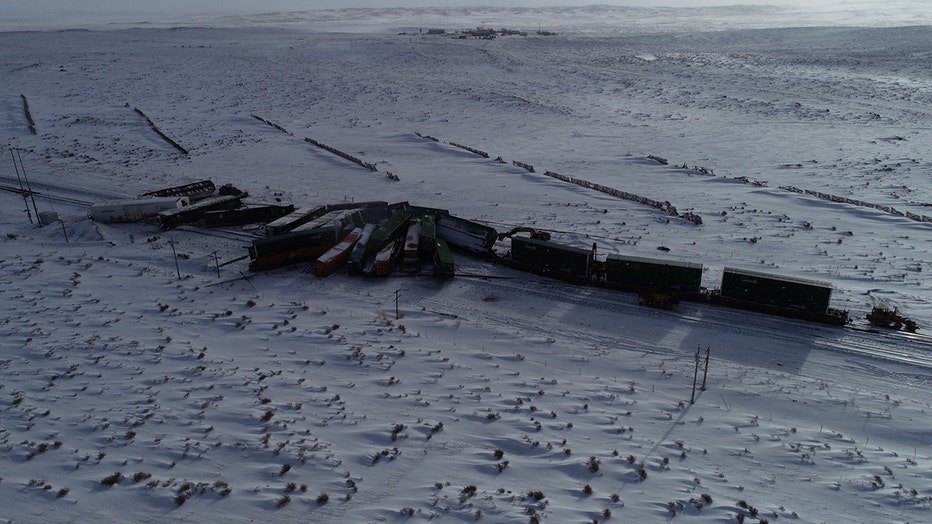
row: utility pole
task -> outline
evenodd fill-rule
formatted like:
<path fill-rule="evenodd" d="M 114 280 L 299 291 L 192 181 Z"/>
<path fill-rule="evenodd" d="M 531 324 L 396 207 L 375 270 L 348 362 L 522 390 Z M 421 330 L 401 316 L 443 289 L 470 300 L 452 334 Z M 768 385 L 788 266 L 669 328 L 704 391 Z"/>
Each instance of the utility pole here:
<path fill-rule="evenodd" d="M 703 379 L 701 387 L 701 391 L 706 391 L 706 381 L 709 364 L 710 358 L 710 346 L 707 346 L 704 369 Z"/>
<path fill-rule="evenodd" d="M 35 202 L 34 195 L 32 191 L 25 172 L 24 164 L 23 164 L 19 149 L 16 149 L 16 155 L 19 160 L 20 170 L 22 171 L 23 179 L 25 180 L 26 188 L 29 194 L 33 207 L 37 222 L 39 222 L 39 213 Z"/>
<path fill-rule="evenodd" d="M 20 175 L 19 167 L 17 165 L 16 157 L 14 153 L 14 149 L 12 147 L 10 151 L 13 162 L 14 167 L 22 195 L 24 199 L 25 209 L 27 213 L 30 223 L 33 223 L 32 213 L 29 207 L 29 202 L 27 197 L 27 193 L 24 187 L 22 178 Z"/>
<path fill-rule="evenodd" d="M 181 280 L 180 268 L 179 266 L 177 254 L 175 248 L 175 241 L 170 238 L 168 242 L 172 248 L 173 256 L 175 263 L 178 280 Z"/>
<path fill-rule="evenodd" d="M 400 319 L 399 303 L 400 289 L 396 289 L 394 293 L 395 293 L 395 305 L 396 319 Z"/>
<path fill-rule="evenodd" d="M 216 268 L 218 279 L 221 277 L 220 270 L 219 260 L 219 256 L 217 251 L 214 251 L 213 253 L 215 260 Z"/>
<path fill-rule="evenodd" d="M 700 354 L 701 348 L 697 348 L 697 351 L 695 355 L 695 365 L 694 378 L 690 403 L 694 405 L 696 387 L 698 374 L 698 370 L 700 361 Z"/>

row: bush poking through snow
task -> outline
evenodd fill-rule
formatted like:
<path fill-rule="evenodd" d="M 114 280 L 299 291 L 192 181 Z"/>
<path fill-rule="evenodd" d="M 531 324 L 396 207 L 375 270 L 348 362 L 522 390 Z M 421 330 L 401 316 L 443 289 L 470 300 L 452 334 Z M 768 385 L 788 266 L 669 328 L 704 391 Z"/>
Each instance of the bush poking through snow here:
<path fill-rule="evenodd" d="M 101 480 L 100 483 L 103 485 L 110 487 L 114 486 L 122 480 L 123 476 L 122 472 L 116 472 Z"/>

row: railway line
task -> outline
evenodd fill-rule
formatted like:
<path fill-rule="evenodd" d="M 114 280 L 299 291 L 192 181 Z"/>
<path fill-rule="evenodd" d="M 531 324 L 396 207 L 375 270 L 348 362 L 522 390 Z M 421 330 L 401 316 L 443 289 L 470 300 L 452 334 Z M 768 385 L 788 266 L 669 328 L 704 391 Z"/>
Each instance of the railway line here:
<path fill-rule="evenodd" d="M 685 304 L 672 311 L 646 308 L 637 304 L 635 294 L 596 288 L 580 287 L 556 281 L 517 276 L 505 278 L 493 271 L 485 282 L 476 276 L 474 285 L 488 296 L 534 296 L 546 301 L 593 309 L 630 318 L 648 316 L 661 317 L 720 333 L 728 333 L 750 338 L 783 340 L 802 347 L 868 358 L 874 360 L 932 370 L 932 336 L 896 331 L 865 329 L 858 326 L 832 327 L 706 304 Z M 671 348 L 650 344 L 635 336 L 564 324 L 560 328 L 562 336 L 591 343 L 595 347 L 630 347 L 646 353 L 677 355 Z M 526 313 L 497 308 L 490 312 L 488 305 L 457 303 L 456 308 L 485 321 L 508 325 L 529 333 L 540 332 L 542 319 Z M 932 384 L 932 374 L 911 374 L 912 379 Z M 444 309 L 450 307 L 442 302 L 432 303 L 432 308 Z"/>
<path fill-rule="evenodd" d="M 0 184 L 0 190 L 17 194 L 21 196 L 37 198 L 46 201 L 50 201 L 77 206 L 90 207 L 93 202 L 61 195 L 55 195 L 34 190 L 31 191 L 4 184 Z"/>

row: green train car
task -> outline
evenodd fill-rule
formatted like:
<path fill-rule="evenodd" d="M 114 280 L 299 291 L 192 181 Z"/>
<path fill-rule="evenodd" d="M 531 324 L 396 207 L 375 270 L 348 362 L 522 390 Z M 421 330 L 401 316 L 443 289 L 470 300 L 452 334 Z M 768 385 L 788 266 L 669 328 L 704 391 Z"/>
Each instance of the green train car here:
<path fill-rule="evenodd" d="M 690 262 L 611 254 L 606 257 L 604 269 L 604 279 L 609 284 L 624 289 L 636 291 L 648 290 L 684 293 L 696 293 L 700 292 L 703 268 L 702 264 Z"/>
<path fill-rule="evenodd" d="M 436 239 L 434 243 L 434 269 L 435 275 L 446 278 L 453 277 L 455 268 L 454 260 L 448 244 L 442 239 Z"/>
<path fill-rule="evenodd" d="M 725 266 L 721 283 L 720 296 L 727 304 L 739 306 L 743 303 L 787 310 L 819 314 L 826 314 L 829 310 L 832 286 L 828 283 L 785 276 L 773 275 Z"/>

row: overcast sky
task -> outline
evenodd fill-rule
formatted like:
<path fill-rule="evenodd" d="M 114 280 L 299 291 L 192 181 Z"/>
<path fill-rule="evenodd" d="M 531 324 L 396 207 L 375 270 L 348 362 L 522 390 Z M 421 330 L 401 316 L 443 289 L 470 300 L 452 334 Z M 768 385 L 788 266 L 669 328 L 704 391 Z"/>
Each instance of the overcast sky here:
<path fill-rule="evenodd" d="M 324 9 L 357 8 L 428 7 L 470 7 L 485 6 L 508 7 L 538 7 L 604 5 L 644 7 L 701 7 L 731 5 L 771 5 L 800 8 L 795 15 L 804 17 L 821 13 L 825 20 L 843 20 L 845 24 L 862 25 L 932 25 L 931 0 L 0 0 L 0 31 L 43 29 L 88 28 L 100 24 L 135 24 L 144 21 L 155 23 L 176 23 L 188 19 L 206 19 L 230 16 Z"/>
<path fill-rule="evenodd" d="M 291 10 L 327 9 L 353 7 L 439 7 L 487 5 L 515 7 L 556 6 L 603 4 L 633 6 L 674 6 L 679 7 L 739 4 L 800 5 L 810 5 L 820 3 L 837 3 L 841 0 L 474 0 L 470 1 L 456 0 L 0 0 L 0 15 L 27 16 L 66 16 L 70 13 L 79 13 L 91 15 L 148 15 L 229 14 L 256 13 Z"/>

